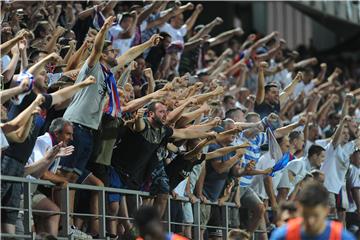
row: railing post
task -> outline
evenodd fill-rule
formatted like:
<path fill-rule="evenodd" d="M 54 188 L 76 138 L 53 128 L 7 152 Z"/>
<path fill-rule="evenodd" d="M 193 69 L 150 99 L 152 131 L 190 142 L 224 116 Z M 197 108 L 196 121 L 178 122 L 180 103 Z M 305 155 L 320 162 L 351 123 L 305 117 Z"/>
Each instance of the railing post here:
<path fill-rule="evenodd" d="M 64 236 L 68 236 L 69 234 L 70 215 L 69 193 L 69 187 L 67 184 L 65 188 L 60 190 L 61 200 L 61 211 L 66 213 L 61 218 L 61 224 L 62 228 L 61 235 Z"/>
<path fill-rule="evenodd" d="M 193 210 L 194 224 L 196 225 L 195 228 L 194 235 L 194 239 L 200 239 L 201 231 L 200 213 L 200 206 L 201 202 L 200 201 L 196 201 L 193 205 L 194 206 Z"/>
<path fill-rule="evenodd" d="M 226 204 L 222 207 L 221 211 L 222 219 L 222 225 L 225 226 L 225 229 L 222 230 L 223 234 L 221 235 L 223 235 L 223 239 L 226 240 L 227 238 L 228 231 L 229 229 L 228 224 L 229 226 L 228 216 L 229 218 L 229 206 L 225 203 Z"/>
<path fill-rule="evenodd" d="M 167 200 L 167 222 L 168 232 L 171 232 L 171 214 L 170 210 L 171 212 L 170 208 L 171 210 L 170 202 L 171 200 L 170 195 L 168 195 Z"/>
<path fill-rule="evenodd" d="M 106 210 L 105 206 L 106 200 L 105 195 L 105 191 L 103 188 L 100 192 L 99 203 L 99 214 L 101 215 L 100 218 L 100 225 L 99 234 L 101 238 L 105 238 L 106 236 Z"/>
<path fill-rule="evenodd" d="M 24 185 L 24 195 L 23 193 L 24 201 L 23 207 L 24 211 L 24 230 L 25 234 L 31 234 L 32 230 L 32 223 L 31 225 L 32 219 L 32 210 L 31 205 L 32 201 L 31 196 L 31 183 L 29 182 L 25 182 Z M 25 209 L 28 209 L 28 211 L 25 211 Z M 17 183 L 20 184 L 22 183 Z"/>

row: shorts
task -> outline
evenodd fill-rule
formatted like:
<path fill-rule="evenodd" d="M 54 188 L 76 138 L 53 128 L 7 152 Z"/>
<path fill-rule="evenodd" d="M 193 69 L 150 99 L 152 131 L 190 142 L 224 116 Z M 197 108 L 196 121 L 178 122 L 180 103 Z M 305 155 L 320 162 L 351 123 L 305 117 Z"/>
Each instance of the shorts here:
<path fill-rule="evenodd" d="M 346 210 L 348 207 L 348 201 L 347 197 L 346 192 L 342 192 L 342 188 L 339 193 L 340 194 L 334 194 L 336 193 L 329 192 L 329 199 L 328 203 L 330 208 L 335 208 L 339 210 Z"/>
<path fill-rule="evenodd" d="M 89 163 L 88 165 L 88 169 L 92 172 L 94 176 L 100 179 L 103 183 L 105 187 L 109 187 L 110 183 L 109 176 L 109 172 L 111 167 L 109 166 L 97 163 Z"/>
<path fill-rule="evenodd" d="M 206 226 L 210 218 L 211 210 L 211 205 L 209 205 L 201 204 L 200 207 L 200 221 L 201 229 L 206 229 Z"/>
<path fill-rule="evenodd" d="M 239 228 L 240 226 L 240 217 L 239 208 L 235 207 L 229 207 L 229 226 L 232 228 Z M 231 199 L 230 197 L 231 202 L 234 202 L 236 194 L 232 194 Z"/>
<path fill-rule="evenodd" d="M 123 182 L 120 178 L 117 172 L 116 172 L 114 168 L 110 167 L 109 170 L 109 187 L 114 188 L 125 188 L 125 184 Z M 113 193 L 108 193 L 108 199 L 109 203 L 116 202 L 120 202 L 122 198 L 122 196 L 120 193 L 116 193 L 112 192 Z"/>
<path fill-rule="evenodd" d="M 184 216 L 183 213 L 183 205 L 181 201 L 172 200 L 170 203 L 171 213 L 171 222 L 179 223 L 183 223 Z M 182 231 L 182 226 L 180 225 L 175 224 L 171 226 L 171 231 L 175 233 L 181 233 Z"/>
<path fill-rule="evenodd" d="M 20 202 L 22 190 L 22 183 L 10 182 L 2 180 L 1 183 L 1 205 L 7 207 L 20 208 Z M 19 177 L 24 177 L 24 164 L 20 163 L 15 159 L 5 155 L 1 161 L 1 175 L 5 175 Z M 15 225 L 17 218 L 19 210 L 15 210 L 1 209 L 1 219 L 2 223 L 5 223 Z"/>
<path fill-rule="evenodd" d="M 60 163 L 60 167 L 65 171 L 74 172 L 80 176 L 86 167 L 91 155 L 93 146 L 93 130 L 89 128 L 73 122 L 73 140 L 68 144 L 74 146 L 74 151 L 71 155 L 61 158 Z"/>
<path fill-rule="evenodd" d="M 187 223 L 194 223 L 193 213 L 192 204 L 189 202 L 185 202 L 183 205 L 183 212 L 184 222 Z"/>
<path fill-rule="evenodd" d="M 38 191 L 37 191 L 33 194 L 32 199 L 32 203 L 31 201 L 32 207 L 33 208 L 35 208 L 43 199 L 47 198 L 47 196 L 43 194 Z"/>
<path fill-rule="evenodd" d="M 216 205 L 212 205 L 211 208 L 210 218 L 207 225 L 215 227 L 219 227 L 223 226 L 222 221 L 222 214 L 221 207 Z M 214 228 L 208 228 L 208 236 L 211 237 L 221 237 L 223 236 L 223 232 L 222 229 Z"/>
<path fill-rule="evenodd" d="M 240 198 L 241 206 L 248 209 L 253 209 L 258 205 L 263 205 L 263 203 L 254 190 L 253 190 L 249 187 L 240 187 Z"/>
<path fill-rule="evenodd" d="M 169 194 L 170 190 L 170 186 L 169 179 L 166 173 L 164 166 L 162 164 L 162 166 L 154 170 L 152 174 L 152 182 L 150 188 L 150 194 L 153 196 L 155 196 L 159 194 Z"/>

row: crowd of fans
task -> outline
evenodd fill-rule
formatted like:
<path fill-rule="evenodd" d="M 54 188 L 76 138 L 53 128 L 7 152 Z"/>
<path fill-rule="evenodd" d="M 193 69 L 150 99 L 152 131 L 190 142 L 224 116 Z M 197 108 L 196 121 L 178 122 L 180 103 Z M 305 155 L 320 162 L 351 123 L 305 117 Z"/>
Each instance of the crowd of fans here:
<path fill-rule="evenodd" d="M 299 239 L 303 236 L 316 236 L 320 239 L 341 239 L 331 237 L 339 231 L 343 239 L 352 239 L 351 233 L 341 230 L 346 227 L 359 237 L 360 221 L 360 70 L 355 66 L 338 68 L 331 63 L 320 62 L 314 57 L 304 59 L 298 52 L 288 48 L 280 32 L 273 32 L 265 36 L 258 34 L 245 35 L 240 27 L 214 36 L 209 34 L 224 22 L 218 17 L 206 24 L 196 25 L 198 16 L 206 11 L 206 5 L 165 1 L 134 2 L 100 1 L 69 2 L 33 1 L 6 1 L 1 3 L 1 175 L 50 180 L 56 187 L 39 186 L 32 188 L 33 232 L 59 236 L 59 230 L 67 227 L 60 224 L 61 215 L 56 213 L 63 209 L 62 190 L 70 183 L 76 183 L 149 192 L 151 197 L 141 199 L 141 204 L 146 206 L 136 213 L 136 197 L 114 193 L 106 194 L 106 235 L 112 239 L 131 239 L 137 235 L 141 239 L 187 239 L 195 238 L 192 225 L 172 226 L 173 235 L 164 235 L 160 221 L 164 218 L 169 195 L 188 197 L 190 202 L 170 201 L 171 222 L 194 224 L 193 202 L 200 201 L 201 239 L 221 239 L 224 231 L 206 226 L 222 226 L 223 204 L 231 201 L 237 206 L 229 211 L 229 227 L 234 228 L 228 235 L 228 239 L 250 239 L 253 234 L 260 239 L 268 239 L 273 228 L 279 227 L 270 237 L 274 239 Z M 22 198 L 24 190 L 20 182 L 1 181 L 1 206 L 1 221 L 1 233 L 23 234 L 23 211 L 13 210 L 24 205 Z M 99 214 L 99 195 L 97 191 L 70 190 L 69 205 L 71 212 Z M 98 238 L 100 229 L 98 217 L 71 216 L 67 235 L 82 239 Z M 299 219 L 304 221 L 305 232 L 300 231 Z M 280 227 L 294 217 L 297 222 Z M 183 12 L 190 12 L 190 18 L 184 19 Z M 343 223 L 327 222 L 326 217 Z M 299 202 L 301 211 L 295 206 L 292 202 Z M 286 238 L 286 233 L 300 238 Z M 135 218 L 136 224 L 127 218 Z M 212 201 L 218 205 L 207 205 Z"/>

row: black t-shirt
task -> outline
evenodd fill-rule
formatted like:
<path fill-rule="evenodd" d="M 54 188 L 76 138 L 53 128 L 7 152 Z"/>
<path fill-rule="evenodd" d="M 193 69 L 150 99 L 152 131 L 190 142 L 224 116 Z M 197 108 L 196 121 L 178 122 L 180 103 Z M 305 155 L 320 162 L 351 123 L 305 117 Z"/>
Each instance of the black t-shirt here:
<path fill-rule="evenodd" d="M 153 73 L 155 74 L 157 71 L 160 64 L 162 58 L 165 56 L 166 52 L 161 45 L 157 47 L 152 47 L 149 52 L 146 58 L 146 62 L 149 63 Z"/>
<path fill-rule="evenodd" d="M 205 160 L 206 156 L 205 153 L 201 155 L 200 159 L 194 161 L 190 160 L 184 159 L 184 153 L 179 153 L 175 158 L 174 160 L 170 162 L 166 167 L 165 165 L 165 170 L 169 178 L 171 191 L 172 190 L 177 187 L 177 185 L 187 177 L 189 176 L 194 166 L 200 164 Z"/>
<path fill-rule="evenodd" d="M 153 128 L 145 117 L 145 129 L 140 132 L 135 132 L 127 127 L 123 129 L 124 131 L 119 135 L 120 139 L 113 152 L 112 161 L 112 165 L 123 178 L 129 188 L 140 188 L 144 181 L 149 164 L 152 165 L 156 165 L 151 161 L 157 161 L 157 158 L 153 157 L 157 150 L 161 145 L 165 139 L 170 138 L 173 134 L 173 129 L 164 125 L 160 128 Z"/>
<path fill-rule="evenodd" d="M 5 151 L 5 155 L 11 157 L 24 164 L 27 162 L 32 153 L 36 140 L 45 121 L 47 110 L 51 108 L 52 102 L 52 96 L 47 94 L 43 94 L 45 98 L 44 102 L 41 106 L 42 112 L 33 117 L 33 122 L 28 136 L 23 143 L 10 143 L 9 147 Z M 9 111 L 8 116 L 9 120 L 13 119 L 29 106 L 36 98 L 36 93 L 32 92 L 25 97 L 20 105 L 12 104 Z"/>
<path fill-rule="evenodd" d="M 261 119 L 262 119 L 272 113 L 279 114 L 280 112 L 280 104 L 270 105 L 264 101 L 260 104 L 256 104 L 255 102 L 254 111 L 255 112 L 259 114 Z"/>

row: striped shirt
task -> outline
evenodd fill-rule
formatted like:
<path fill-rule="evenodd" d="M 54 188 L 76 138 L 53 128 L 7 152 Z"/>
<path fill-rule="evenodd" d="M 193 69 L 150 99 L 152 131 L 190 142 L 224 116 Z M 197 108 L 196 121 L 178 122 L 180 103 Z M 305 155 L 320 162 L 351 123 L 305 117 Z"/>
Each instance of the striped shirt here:
<path fill-rule="evenodd" d="M 235 142 L 236 145 L 239 145 L 245 141 L 247 141 L 252 145 L 248 147 L 247 146 L 245 153 L 243 157 L 242 167 L 244 167 L 252 160 L 254 160 L 256 164 L 259 160 L 261 156 L 261 151 L 260 147 L 263 145 L 268 143 L 268 139 L 266 134 L 265 132 L 261 132 L 257 134 L 254 138 L 250 139 L 248 138 L 241 132 Z M 240 186 L 242 187 L 246 187 L 250 185 L 254 176 L 249 176 L 244 176 L 240 178 Z"/>

